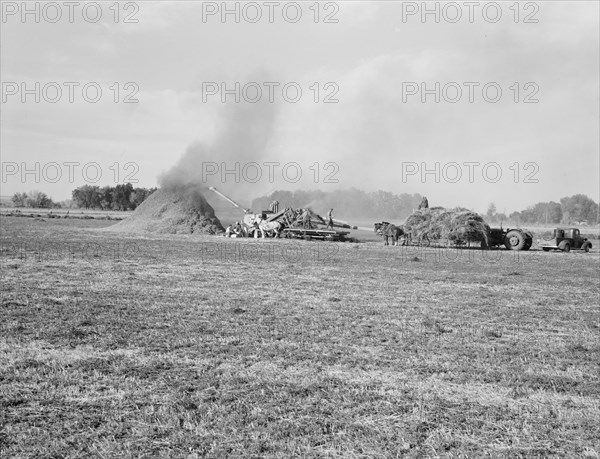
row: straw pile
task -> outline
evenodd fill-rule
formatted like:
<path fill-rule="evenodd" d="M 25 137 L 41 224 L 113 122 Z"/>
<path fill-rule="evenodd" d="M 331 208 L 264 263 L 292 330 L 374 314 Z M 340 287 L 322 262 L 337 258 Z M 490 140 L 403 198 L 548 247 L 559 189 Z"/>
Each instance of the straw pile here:
<path fill-rule="evenodd" d="M 490 228 L 480 215 L 463 208 L 447 209 L 440 207 L 435 207 L 428 209 L 420 209 L 408 217 L 404 225 L 406 231 L 410 233 L 413 239 L 434 241 L 445 240 L 457 244 L 469 242 L 482 242 L 487 246 Z"/>
<path fill-rule="evenodd" d="M 214 211 L 201 193 L 199 188 L 192 186 L 156 190 L 133 212 L 131 216 L 117 224 L 108 228 L 110 231 L 129 232 L 137 233 L 144 232 L 176 234 L 216 234 L 224 231 L 219 219 L 215 216 Z"/>

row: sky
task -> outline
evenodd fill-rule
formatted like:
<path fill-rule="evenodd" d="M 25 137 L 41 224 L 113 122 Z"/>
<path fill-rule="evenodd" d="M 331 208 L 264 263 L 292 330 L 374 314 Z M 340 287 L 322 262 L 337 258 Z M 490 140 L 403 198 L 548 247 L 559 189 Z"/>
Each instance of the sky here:
<path fill-rule="evenodd" d="M 130 181 L 134 186 L 153 187 L 179 180 L 211 185 L 234 198 L 248 201 L 277 189 L 356 189 L 425 194 L 431 206 L 460 206 L 484 213 L 492 201 L 500 213 L 521 210 L 540 201 L 554 201 L 580 192 L 600 201 L 600 49 L 599 1 L 511 2 L 201 2 L 81 2 L 73 7 L 61 2 L 3 2 L 0 37 L 2 196 L 41 189 L 57 201 L 69 198 L 73 188 L 86 184 L 103 186 Z"/>

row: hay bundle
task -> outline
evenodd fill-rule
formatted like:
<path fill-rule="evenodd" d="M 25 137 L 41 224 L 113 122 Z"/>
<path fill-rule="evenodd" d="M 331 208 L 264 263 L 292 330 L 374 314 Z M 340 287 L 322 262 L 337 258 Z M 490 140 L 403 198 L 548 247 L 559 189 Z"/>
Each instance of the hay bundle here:
<path fill-rule="evenodd" d="M 450 229 L 447 234 L 447 238 L 452 241 L 475 242 L 485 242 L 485 245 L 488 245 L 488 240 L 490 232 L 490 228 L 480 215 L 474 212 L 466 211 L 462 211 L 453 215 L 450 221 Z"/>
<path fill-rule="evenodd" d="M 224 231 L 219 219 L 215 216 L 214 211 L 201 193 L 199 188 L 192 186 L 186 186 L 169 189 L 160 189 L 151 194 L 128 218 L 106 229 L 111 231 L 128 232 L 148 232 L 174 234 L 216 234 Z"/>
<path fill-rule="evenodd" d="M 480 215 L 463 208 L 447 209 L 439 207 L 423 209 L 417 211 L 408 217 L 404 225 L 406 231 L 411 233 L 412 238 L 419 240 L 423 240 L 438 241 L 443 239 L 456 244 L 467 242 L 481 242 L 488 243 L 489 227 Z"/>

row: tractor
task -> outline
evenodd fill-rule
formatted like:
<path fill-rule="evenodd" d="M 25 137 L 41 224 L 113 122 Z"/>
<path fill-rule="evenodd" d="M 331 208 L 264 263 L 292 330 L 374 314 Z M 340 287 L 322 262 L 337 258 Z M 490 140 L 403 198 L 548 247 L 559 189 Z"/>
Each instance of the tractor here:
<path fill-rule="evenodd" d="M 541 240 L 539 244 L 543 251 L 560 250 L 564 252 L 570 252 L 571 249 L 587 251 L 588 253 L 592 247 L 591 242 L 586 238 L 582 237 L 578 228 L 556 228 L 553 232 L 553 238 L 550 240 Z"/>
<path fill-rule="evenodd" d="M 505 229 L 501 227 L 499 228 L 494 228 L 490 229 L 489 238 L 489 247 L 504 245 L 508 250 L 522 250 L 526 251 L 530 249 L 533 243 L 533 235 L 530 231 L 519 228 L 512 229 L 508 228 Z"/>

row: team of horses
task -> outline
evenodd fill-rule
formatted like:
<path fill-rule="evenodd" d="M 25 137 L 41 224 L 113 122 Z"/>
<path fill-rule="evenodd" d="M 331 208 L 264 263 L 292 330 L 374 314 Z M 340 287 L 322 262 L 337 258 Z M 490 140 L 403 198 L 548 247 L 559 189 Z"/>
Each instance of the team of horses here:
<path fill-rule="evenodd" d="M 384 237 L 384 245 L 389 245 L 389 239 L 393 240 L 392 241 L 392 245 L 399 245 L 400 239 L 403 245 L 409 244 L 410 238 L 410 234 L 406 232 L 403 226 L 398 226 L 385 221 L 383 222 L 374 224 L 374 232 Z"/>
<path fill-rule="evenodd" d="M 389 239 L 392 239 L 392 245 L 401 245 L 403 246 L 415 243 L 420 246 L 431 246 L 431 241 L 426 233 L 420 234 L 418 238 L 414 238 L 412 233 L 403 226 L 396 225 L 383 221 L 383 222 L 374 224 L 374 232 L 384 238 L 384 245 L 389 245 Z M 457 231 L 457 237 L 451 240 L 447 240 L 448 247 L 452 244 L 455 246 L 465 246 L 470 247 L 470 242 L 466 229 Z M 486 247 L 484 244 L 482 247 Z"/>

